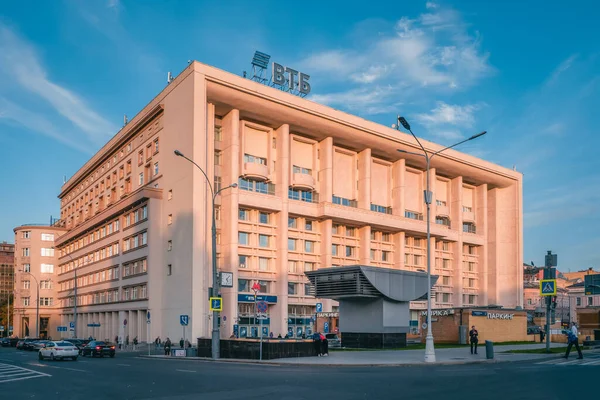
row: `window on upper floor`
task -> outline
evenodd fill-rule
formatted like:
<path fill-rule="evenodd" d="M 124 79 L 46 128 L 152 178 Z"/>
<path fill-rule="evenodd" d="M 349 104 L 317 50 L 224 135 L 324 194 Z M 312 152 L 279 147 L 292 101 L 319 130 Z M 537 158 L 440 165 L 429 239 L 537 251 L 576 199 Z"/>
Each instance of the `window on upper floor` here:
<path fill-rule="evenodd" d="M 267 161 L 266 158 L 262 157 L 260 157 L 248 154 L 244 154 L 244 163 L 255 163 L 263 165 L 267 165 Z"/>
<path fill-rule="evenodd" d="M 291 251 L 296 251 L 297 241 L 297 240 L 292 238 L 288 238 L 288 250 Z"/>
<path fill-rule="evenodd" d="M 41 240 L 44 241 L 54 241 L 54 234 L 42 233 L 41 236 Z"/>
<path fill-rule="evenodd" d="M 250 219 L 250 211 L 245 209 L 239 209 L 238 214 L 238 219 L 242 221 L 249 221 Z"/>
<path fill-rule="evenodd" d="M 310 241 L 306 240 L 305 243 L 305 252 L 312 253 L 315 251 L 315 243 L 314 241 Z"/>
<path fill-rule="evenodd" d="M 339 245 L 337 244 L 332 244 L 332 249 L 331 247 L 332 255 L 333 256 L 338 256 L 338 251 Z"/>
<path fill-rule="evenodd" d="M 270 224 L 271 214 L 266 212 L 261 212 L 263 211 L 259 212 L 259 223 L 264 224 Z"/>
<path fill-rule="evenodd" d="M 295 217 L 288 217 L 288 228 L 296 229 L 297 227 L 297 220 L 299 220 Z"/>
<path fill-rule="evenodd" d="M 215 150 L 214 153 L 214 163 L 217 167 L 218 166 L 222 165 L 222 155 L 221 151 L 217 150 Z"/>
<path fill-rule="evenodd" d="M 308 231 L 312 231 L 313 229 L 313 221 L 309 220 L 305 220 L 305 230 Z"/>
<path fill-rule="evenodd" d="M 391 252 L 389 251 L 382 251 L 382 261 L 385 262 L 390 262 L 391 260 Z"/>
<path fill-rule="evenodd" d="M 22 234 L 22 238 L 25 239 L 29 239 L 31 235 L 31 231 L 23 231 Z"/>
<path fill-rule="evenodd" d="M 238 235 L 238 243 L 241 245 L 249 245 L 249 233 L 245 232 L 239 232 Z"/>
<path fill-rule="evenodd" d="M 261 234 L 259 234 L 259 247 L 263 247 L 267 248 L 270 247 L 270 236 Z"/>
<path fill-rule="evenodd" d="M 52 248 L 41 248 L 41 256 L 52 257 L 54 256 L 54 249 Z"/>
<path fill-rule="evenodd" d="M 312 169 L 302 167 L 294 165 L 293 168 L 293 173 L 297 173 L 302 174 L 312 175 Z"/>

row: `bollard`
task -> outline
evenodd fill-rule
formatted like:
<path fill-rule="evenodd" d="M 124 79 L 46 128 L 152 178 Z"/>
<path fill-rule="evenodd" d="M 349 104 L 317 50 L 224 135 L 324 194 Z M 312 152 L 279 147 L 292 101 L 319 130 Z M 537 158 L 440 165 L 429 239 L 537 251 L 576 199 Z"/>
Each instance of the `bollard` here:
<path fill-rule="evenodd" d="M 485 342 L 486 352 L 486 358 L 488 359 L 492 359 L 494 358 L 494 354 L 493 343 L 494 342 L 486 340 Z"/>

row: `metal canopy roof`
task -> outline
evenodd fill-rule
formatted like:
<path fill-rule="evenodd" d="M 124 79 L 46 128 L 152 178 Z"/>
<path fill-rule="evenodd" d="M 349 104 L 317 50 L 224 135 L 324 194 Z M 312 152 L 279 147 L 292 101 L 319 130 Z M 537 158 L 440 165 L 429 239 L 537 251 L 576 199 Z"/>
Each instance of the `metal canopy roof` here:
<path fill-rule="evenodd" d="M 424 273 L 358 265 L 353 266 L 337 267 L 328 268 L 305 272 L 315 290 L 315 297 L 320 298 L 340 299 L 361 297 L 366 298 L 383 297 L 391 301 L 404 302 L 413 301 L 427 295 L 427 274 Z M 432 286 L 436 283 L 438 276 L 432 275 Z"/>

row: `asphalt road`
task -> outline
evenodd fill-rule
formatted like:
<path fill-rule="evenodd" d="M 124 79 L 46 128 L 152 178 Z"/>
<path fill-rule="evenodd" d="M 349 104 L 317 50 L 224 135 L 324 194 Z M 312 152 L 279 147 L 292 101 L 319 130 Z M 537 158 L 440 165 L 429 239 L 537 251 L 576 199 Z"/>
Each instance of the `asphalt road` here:
<path fill-rule="evenodd" d="M 593 365 L 594 361 L 600 361 L 600 354 L 587 356 L 585 360 L 571 360 L 567 363 L 545 363 L 535 362 L 458 365 L 391 367 L 307 367 L 220 363 L 200 361 L 144 359 L 132 354 L 119 354 L 114 358 L 81 358 L 77 361 L 37 361 L 37 353 L 18 351 L 12 348 L 0 348 L 0 399 L 26 399 L 87 399 L 167 399 L 171 400 L 188 399 L 260 399 L 264 400 L 287 399 L 325 399 L 330 400 L 419 398 L 424 399 L 533 399 L 546 400 L 572 398 L 587 394 L 594 397 L 592 390 L 600 373 L 600 364 Z"/>

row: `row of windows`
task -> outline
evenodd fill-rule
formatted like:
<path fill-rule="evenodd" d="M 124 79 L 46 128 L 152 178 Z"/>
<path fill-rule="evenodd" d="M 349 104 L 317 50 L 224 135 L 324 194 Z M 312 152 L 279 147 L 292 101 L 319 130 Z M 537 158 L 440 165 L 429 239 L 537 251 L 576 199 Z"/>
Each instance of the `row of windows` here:
<path fill-rule="evenodd" d="M 52 248 L 41 248 L 41 256 L 48 257 L 53 257 L 54 255 L 54 249 Z M 25 257 L 29 257 L 31 254 L 30 248 L 22 248 L 22 256 Z"/>
<path fill-rule="evenodd" d="M 52 233 L 41 233 L 41 240 L 44 241 L 54 241 L 54 234 Z M 22 231 L 22 238 L 25 239 L 30 239 L 31 237 L 31 231 Z"/>
<path fill-rule="evenodd" d="M 39 299 L 39 303 L 40 307 L 49 307 L 53 305 L 54 299 L 50 297 L 40 297 Z M 33 304 L 30 297 L 22 297 L 21 300 L 22 301 L 22 305 L 26 307 L 31 305 Z"/>
<path fill-rule="evenodd" d="M 120 219 L 116 219 L 107 223 L 101 227 L 79 239 L 59 250 L 59 257 L 62 257 L 80 249 L 86 246 L 104 238 L 107 236 L 117 232 L 120 230 Z"/>
<path fill-rule="evenodd" d="M 298 239 L 290 238 L 288 238 L 288 250 L 291 251 L 298 251 L 300 247 L 299 248 L 298 243 L 302 243 L 302 240 Z M 305 240 L 304 241 L 304 252 L 310 253 L 314 253 L 315 251 L 315 241 Z"/>
<path fill-rule="evenodd" d="M 454 296 L 450 293 L 445 293 L 439 292 L 435 294 L 435 298 L 436 302 L 441 303 L 451 303 L 452 301 L 452 296 Z M 477 295 L 469 294 L 463 294 L 463 304 L 468 305 L 476 305 L 477 299 Z"/>
<path fill-rule="evenodd" d="M 40 289 L 51 289 L 52 287 L 52 281 L 48 280 L 43 280 L 39 282 L 40 285 Z M 23 289 L 30 289 L 31 287 L 31 281 L 29 280 L 23 280 L 22 283 Z"/>
<path fill-rule="evenodd" d="M 119 278 L 119 267 L 115 266 L 103 270 L 90 273 L 83 275 L 77 277 L 77 287 L 83 287 L 103 282 L 114 280 Z M 69 279 L 69 280 L 61 282 L 61 291 L 69 290 L 74 288 L 74 279 Z"/>
<path fill-rule="evenodd" d="M 148 232 L 144 231 L 123 239 L 123 251 L 133 250 L 139 247 L 147 245 L 147 233 Z"/>
<path fill-rule="evenodd" d="M 59 273 L 62 273 L 70 271 L 77 267 L 83 266 L 109 258 L 115 256 L 119 254 L 119 242 L 115 242 L 102 248 L 86 254 L 82 256 L 76 258 L 68 263 L 64 264 L 59 267 Z"/>

